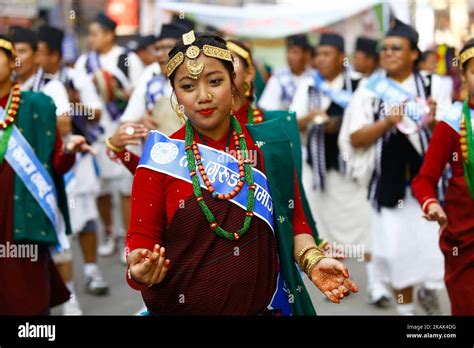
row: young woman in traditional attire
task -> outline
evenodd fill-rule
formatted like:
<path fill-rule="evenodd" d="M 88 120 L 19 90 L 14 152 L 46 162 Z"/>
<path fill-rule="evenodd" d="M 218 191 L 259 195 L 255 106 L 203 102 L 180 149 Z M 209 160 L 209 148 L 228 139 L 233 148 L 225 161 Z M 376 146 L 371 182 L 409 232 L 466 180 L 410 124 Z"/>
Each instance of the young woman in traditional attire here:
<path fill-rule="evenodd" d="M 255 105 L 254 100 L 254 88 L 255 66 L 250 49 L 243 43 L 237 40 L 227 40 L 227 49 L 230 50 L 233 57 L 235 76 L 234 83 L 238 92 L 235 94 L 234 105 L 234 109 L 237 110 L 234 114 L 242 127 L 248 124 L 257 124 L 267 120 L 272 120 L 276 118 L 280 118 L 286 133 L 291 143 L 292 155 L 298 179 L 302 177 L 302 159 L 300 139 L 295 114 L 289 112 L 284 110 L 277 110 L 264 112 Z M 108 151 L 110 158 L 115 159 L 118 157 L 129 170 L 134 174 L 140 157 L 124 148 L 128 145 L 139 145 L 144 138 L 148 135 L 148 131 L 143 125 L 126 122 L 120 126 L 113 136 L 107 140 Z M 329 243 L 325 240 L 319 239 L 318 233 L 314 219 L 301 182 L 300 181 L 299 186 L 304 212 L 319 246 L 329 253 Z"/>
<path fill-rule="evenodd" d="M 450 300 L 453 315 L 474 315 L 474 289 L 472 285 L 474 281 L 474 127 L 474 39 L 468 40 L 460 53 L 460 61 L 462 68 L 462 75 L 470 95 L 463 103 L 459 102 L 454 103 L 452 109 L 437 125 L 432 137 L 422 166 L 419 173 L 412 182 L 412 187 L 417 198 L 422 207 L 426 219 L 430 221 L 437 221 L 441 227 L 440 246 L 445 258 L 445 280 Z M 447 164 L 451 167 L 452 177 L 449 182 L 445 198 L 444 209 L 437 199 L 437 189 L 438 182 Z"/>
<path fill-rule="evenodd" d="M 30 92 L 20 92 L 20 85 L 11 83 L 11 74 L 15 64 L 15 50 L 12 42 L 0 37 L 0 207 L 0 274 L 0 315 L 41 315 L 48 314 L 50 308 L 68 300 L 69 294 L 50 256 L 49 246 L 57 246 L 59 242 L 63 248 L 68 248 L 66 235 L 70 230 L 67 203 L 62 176 L 73 165 L 76 151 L 91 150 L 83 136 L 72 136 L 67 144 L 63 144 L 56 127 L 57 119 L 53 100 L 42 93 Z M 30 251 L 29 255 L 15 255 L 10 251 L 18 249 L 20 245 Z"/>
<path fill-rule="evenodd" d="M 202 34 L 196 38 L 191 31 L 171 51 L 167 71 L 178 101 L 188 118 L 186 125 L 169 138 L 158 132 L 151 132 L 136 172 L 132 192 L 131 222 L 127 237 L 127 245 L 129 249 L 127 279 L 130 285 L 141 292 L 151 314 L 212 314 L 235 315 L 281 314 L 311 315 L 315 312 L 296 265 L 295 260 L 313 282 L 327 297 L 336 302 L 358 288 L 349 278 L 348 271 L 339 261 L 325 257 L 317 246 L 303 211 L 288 138 L 283 130 L 280 118 L 257 125 L 241 126 L 232 112 L 232 94 L 237 93 L 231 54 L 224 40 L 216 36 Z M 249 153 L 258 154 L 255 168 L 250 165 Z"/>

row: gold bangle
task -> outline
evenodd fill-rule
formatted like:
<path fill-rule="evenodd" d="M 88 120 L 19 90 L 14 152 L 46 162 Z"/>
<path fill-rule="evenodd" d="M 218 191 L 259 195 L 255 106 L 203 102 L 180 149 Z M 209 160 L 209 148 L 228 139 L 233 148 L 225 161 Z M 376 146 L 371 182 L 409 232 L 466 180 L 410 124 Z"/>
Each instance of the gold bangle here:
<path fill-rule="evenodd" d="M 318 246 L 314 245 L 309 245 L 300 250 L 300 252 L 298 254 L 298 264 L 302 264 L 301 263 L 302 258 L 306 252 L 312 249 L 319 249 Z"/>
<path fill-rule="evenodd" d="M 323 252 L 324 252 L 324 248 L 330 243 L 326 240 L 321 240 L 319 244 L 318 243 L 318 248 Z"/>
<path fill-rule="evenodd" d="M 306 270 L 313 259 L 323 256 L 325 255 L 319 250 L 320 249 L 315 248 L 313 248 L 304 254 L 304 256 L 300 264 L 300 266 L 305 273 L 307 273 Z"/>
<path fill-rule="evenodd" d="M 115 146 L 110 142 L 110 138 L 107 138 L 105 142 L 105 143 L 107 147 L 108 148 L 112 151 L 116 153 L 118 153 L 122 152 L 124 148 L 120 148 Z"/>
<path fill-rule="evenodd" d="M 322 259 L 326 258 L 326 256 L 322 255 L 320 256 L 315 258 L 308 266 L 307 271 L 306 269 L 306 274 L 307 274 L 310 280 L 312 280 L 311 274 L 314 268 Z"/>

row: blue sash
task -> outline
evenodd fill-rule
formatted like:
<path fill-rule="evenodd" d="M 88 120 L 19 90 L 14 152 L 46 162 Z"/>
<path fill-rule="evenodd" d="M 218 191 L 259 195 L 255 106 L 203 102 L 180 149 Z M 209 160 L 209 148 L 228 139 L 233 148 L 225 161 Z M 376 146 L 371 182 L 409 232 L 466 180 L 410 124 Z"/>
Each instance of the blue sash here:
<path fill-rule="evenodd" d="M 388 104 L 393 104 L 392 106 L 399 104 L 405 103 L 405 114 L 418 124 L 422 119 L 424 115 L 424 111 L 420 104 L 419 98 L 416 96 L 405 90 L 398 84 L 394 81 L 388 78 L 382 73 L 377 73 L 370 77 L 365 87 L 374 93 L 379 99 Z"/>
<path fill-rule="evenodd" d="M 176 139 L 172 139 L 158 131 L 151 131 L 143 151 L 138 167 L 143 167 L 192 183 L 187 166 L 187 158 L 185 152 L 185 141 Z M 217 191 L 224 194 L 231 192 L 239 180 L 238 162 L 234 157 L 222 151 L 200 144 L 199 148 L 201 155 L 201 160 L 209 180 Z M 255 198 L 254 215 L 266 222 L 274 234 L 275 232 L 273 205 L 271 194 L 265 174 L 255 168 L 252 168 L 255 182 Z M 276 309 L 281 310 L 283 315 L 291 315 L 292 310 L 284 283 L 283 275 L 279 272 L 277 280 L 277 288 L 267 309 Z M 246 182 L 239 193 L 229 201 L 246 210 L 248 186 Z M 202 188 L 207 188 L 199 174 L 198 176 Z"/>
<path fill-rule="evenodd" d="M 449 112 L 444 116 L 443 116 L 442 120 L 446 123 L 454 130 L 459 134 L 460 132 L 461 121 L 463 112 L 463 105 L 465 105 L 461 102 L 454 102 Z M 472 120 L 474 120 L 474 110 L 470 110 L 470 115 Z"/>
<path fill-rule="evenodd" d="M 64 219 L 58 207 L 55 183 L 36 155 L 28 142 L 16 126 L 13 126 L 12 132 L 10 137 L 5 155 L 7 161 L 35 199 L 51 222 L 57 235 L 59 243 L 58 249 L 63 248 L 67 250 L 70 246 L 65 233 L 65 224 Z M 0 107 L 0 120 L 5 119 L 5 110 Z"/>
<path fill-rule="evenodd" d="M 336 104 L 344 109 L 348 106 L 352 96 L 352 92 L 345 90 L 336 91 L 331 88 L 318 71 L 315 71 L 314 76 L 315 88 L 328 97 Z"/>

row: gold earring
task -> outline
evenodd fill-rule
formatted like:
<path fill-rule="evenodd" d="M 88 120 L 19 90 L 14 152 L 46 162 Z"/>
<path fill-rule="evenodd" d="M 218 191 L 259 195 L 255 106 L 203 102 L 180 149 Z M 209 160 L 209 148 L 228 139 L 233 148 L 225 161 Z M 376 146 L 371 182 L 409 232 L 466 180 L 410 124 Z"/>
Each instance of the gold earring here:
<path fill-rule="evenodd" d="M 250 97 L 251 93 L 251 84 L 247 82 L 245 82 L 244 85 L 245 95 L 247 98 Z"/>
<path fill-rule="evenodd" d="M 213 97 L 211 93 L 207 93 L 208 101 L 211 102 L 212 102 L 213 98 Z"/>
<path fill-rule="evenodd" d="M 183 124 L 185 121 L 184 113 L 180 110 L 184 107 L 182 105 L 178 104 L 177 103 L 175 110 L 175 111 L 180 122 L 180 124 Z"/>

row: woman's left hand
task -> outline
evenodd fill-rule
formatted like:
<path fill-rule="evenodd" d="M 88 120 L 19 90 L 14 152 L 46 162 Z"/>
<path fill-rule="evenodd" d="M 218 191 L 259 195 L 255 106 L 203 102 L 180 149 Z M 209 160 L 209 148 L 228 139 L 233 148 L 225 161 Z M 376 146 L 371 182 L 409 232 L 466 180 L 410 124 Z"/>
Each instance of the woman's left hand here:
<path fill-rule="evenodd" d="M 330 300 L 335 303 L 339 303 L 342 298 L 349 295 L 351 291 L 355 293 L 359 291 L 354 282 L 349 277 L 349 273 L 347 269 L 340 261 L 330 258 L 325 258 L 320 261 L 317 264 L 313 269 L 311 273 L 311 278 L 313 282 L 328 298 Z"/>
<path fill-rule="evenodd" d="M 67 142 L 64 146 L 66 154 L 67 153 L 88 152 L 95 156 L 97 154 L 96 153 L 88 143 L 87 144 L 86 138 L 80 135 L 73 135 L 68 138 Z"/>

